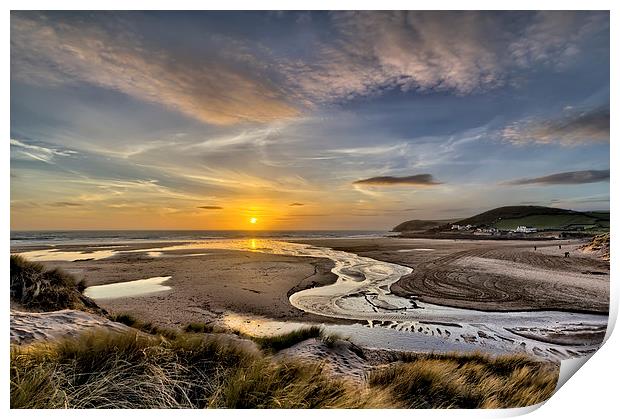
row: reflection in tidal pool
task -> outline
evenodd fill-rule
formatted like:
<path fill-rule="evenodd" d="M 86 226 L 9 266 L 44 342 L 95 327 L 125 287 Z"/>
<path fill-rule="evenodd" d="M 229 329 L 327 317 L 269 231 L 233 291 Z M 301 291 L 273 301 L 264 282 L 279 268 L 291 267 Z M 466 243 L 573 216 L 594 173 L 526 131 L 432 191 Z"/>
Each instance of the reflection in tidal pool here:
<path fill-rule="evenodd" d="M 171 278 L 171 276 L 164 276 L 126 282 L 103 285 L 93 286 L 86 288 L 84 294 L 89 297 L 95 299 L 108 299 L 124 297 L 132 297 L 165 291 L 171 289 L 171 286 L 160 285 Z"/>

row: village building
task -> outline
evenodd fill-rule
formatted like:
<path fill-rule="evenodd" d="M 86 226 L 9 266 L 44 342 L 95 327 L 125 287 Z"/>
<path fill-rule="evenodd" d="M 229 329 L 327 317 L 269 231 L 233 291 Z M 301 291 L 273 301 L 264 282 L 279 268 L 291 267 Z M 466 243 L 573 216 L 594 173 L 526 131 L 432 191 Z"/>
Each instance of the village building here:
<path fill-rule="evenodd" d="M 524 226 L 518 226 L 514 231 L 514 232 L 521 233 L 533 233 L 537 232 L 537 228 Z"/>

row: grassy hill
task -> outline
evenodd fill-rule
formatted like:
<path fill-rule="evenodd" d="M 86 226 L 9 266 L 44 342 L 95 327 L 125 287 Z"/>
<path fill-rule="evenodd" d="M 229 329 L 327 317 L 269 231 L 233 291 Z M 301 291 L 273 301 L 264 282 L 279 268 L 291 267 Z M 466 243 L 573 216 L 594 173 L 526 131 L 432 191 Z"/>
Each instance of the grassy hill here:
<path fill-rule="evenodd" d="M 465 225 L 497 227 L 502 230 L 510 230 L 522 225 L 542 229 L 567 230 L 584 230 L 592 232 L 605 232 L 609 230 L 609 211 L 601 211 L 582 212 L 570 210 L 540 206 L 506 206 L 493 209 L 462 220 L 454 221 L 454 223 Z M 400 224 L 394 228 L 394 232 L 415 231 L 434 229 L 443 225 L 448 221 L 412 220 Z"/>
<path fill-rule="evenodd" d="M 544 229 L 575 229 L 582 228 L 586 230 L 603 230 L 609 228 L 609 212 L 581 212 L 557 208 L 553 208 L 540 206 L 507 206 L 498 208 L 458 221 L 459 224 L 483 225 L 494 226 L 500 229 L 512 229 L 522 225 Z"/>
<path fill-rule="evenodd" d="M 433 220 L 412 220 L 401 223 L 391 230 L 395 232 L 412 231 L 423 231 L 443 225 L 449 223 L 449 221 Z"/>

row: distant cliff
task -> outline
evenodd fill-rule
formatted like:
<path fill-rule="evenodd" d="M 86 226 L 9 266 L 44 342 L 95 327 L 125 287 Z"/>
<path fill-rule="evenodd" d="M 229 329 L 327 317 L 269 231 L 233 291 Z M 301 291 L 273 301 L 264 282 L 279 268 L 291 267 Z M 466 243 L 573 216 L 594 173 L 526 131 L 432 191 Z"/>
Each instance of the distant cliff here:
<path fill-rule="evenodd" d="M 511 230 L 521 226 L 534 227 L 543 230 L 564 230 L 583 231 L 596 234 L 609 231 L 609 211 L 594 211 L 582 212 L 558 208 L 539 206 L 505 206 L 497 208 L 460 220 L 412 220 L 404 222 L 394 227 L 393 231 L 397 232 L 439 230 L 449 230 L 451 224 L 494 227 L 503 230 Z"/>
<path fill-rule="evenodd" d="M 396 232 L 411 231 L 424 231 L 444 225 L 448 223 L 448 221 L 430 220 L 409 220 L 411 221 L 406 221 L 394 227 L 392 231 Z"/>

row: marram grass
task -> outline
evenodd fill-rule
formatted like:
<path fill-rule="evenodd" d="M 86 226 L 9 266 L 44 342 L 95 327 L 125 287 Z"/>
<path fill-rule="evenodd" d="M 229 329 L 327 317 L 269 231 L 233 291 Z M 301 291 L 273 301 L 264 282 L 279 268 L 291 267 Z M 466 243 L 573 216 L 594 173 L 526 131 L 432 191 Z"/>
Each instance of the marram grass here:
<path fill-rule="evenodd" d="M 25 309 L 36 311 L 51 311 L 65 309 L 77 309 L 101 314 L 105 311 L 98 307 L 94 301 L 82 294 L 86 286 L 84 281 L 78 281 L 71 275 L 60 269 L 46 269 L 42 264 L 29 261 L 18 255 L 10 255 L 10 295 L 11 301 L 17 303 Z"/>
<path fill-rule="evenodd" d="M 404 361 L 372 371 L 368 377 L 368 383 L 373 388 L 389 391 L 397 400 L 408 408 L 495 408 L 522 407 L 539 403 L 548 399 L 554 393 L 559 373 L 559 367 L 555 364 L 540 362 L 523 355 L 506 355 L 494 357 L 478 353 L 470 354 L 411 354 L 403 357 Z"/>
<path fill-rule="evenodd" d="M 518 355 L 493 358 L 481 354 L 463 355 L 405 355 L 401 360 L 376 369 L 368 375 L 367 383 L 363 384 L 331 376 L 317 363 L 275 359 L 262 350 L 251 350 L 239 340 L 216 335 L 189 333 L 180 334 L 173 339 L 136 333 L 116 333 L 98 332 L 71 339 L 11 348 L 11 408 L 493 408 L 526 406 L 544 401 L 553 393 L 558 375 L 557 367 Z"/>
<path fill-rule="evenodd" d="M 11 354 L 11 408 L 198 408 L 215 407 L 238 408 L 332 408 L 387 407 L 393 405 L 387 391 L 362 392 L 350 382 L 333 378 L 325 374 L 319 364 L 290 361 L 276 362 L 269 356 L 242 348 L 237 342 L 194 335 L 184 335 L 171 340 L 131 333 L 120 334 L 101 332 L 51 344 L 37 344 L 26 347 L 13 347 Z"/>

